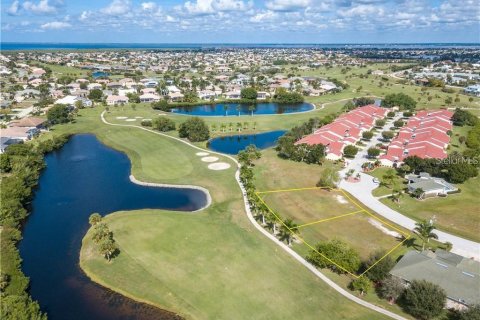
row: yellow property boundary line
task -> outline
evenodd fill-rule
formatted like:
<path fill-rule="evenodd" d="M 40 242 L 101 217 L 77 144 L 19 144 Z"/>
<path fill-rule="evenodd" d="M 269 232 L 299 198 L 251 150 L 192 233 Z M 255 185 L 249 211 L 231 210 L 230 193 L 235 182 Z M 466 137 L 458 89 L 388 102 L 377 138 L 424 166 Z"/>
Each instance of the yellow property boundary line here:
<path fill-rule="evenodd" d="M 377 217 L 362 207 L 346 192 L 342 189 L 321 187 L 307 187 L 303 188 L 285 189 L 255 192 L 255 194 L 259 200 L 263 203 L 270 213 L 288 230 L 292 233 L 304 244 L 312 250 L 343 271 L 355 278 L 359 278 L 371 269 L 395 250 L 411 237 L 411 236 L 398 228 L 388 223 Z M 362 212 L 366 213 L 374 219 L 386 225 L 400 233 L 405 238 L 368 268 L 362 273 L 358 275 L 351 272 L 335 262 L 320 252 L 306 241 L 297 233 L 294 230 L 311 225 L 320 223 L 357 214 Z M 263 199 L 260 195 L 265 194 L 311 190 L 321 190 L 325 190 L 341 192 L 350 202 L 360 209 L 360 210 L 330 218 L 320 220 L 298 226 L 296 228 L 292 229 L 286 225 L 282 219 L 277 215 Z"/>

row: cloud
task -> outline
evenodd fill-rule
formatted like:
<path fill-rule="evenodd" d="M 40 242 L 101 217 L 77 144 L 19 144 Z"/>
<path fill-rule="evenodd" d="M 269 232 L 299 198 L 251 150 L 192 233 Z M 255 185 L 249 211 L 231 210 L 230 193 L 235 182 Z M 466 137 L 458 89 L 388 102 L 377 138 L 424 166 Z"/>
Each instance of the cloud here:
<path fill-rule="evenodd" d="M 128 0 L 113 0 L 108 6 L 102 9 L 101 10 L 102 13 L 109 15 L 123 15 L 131 11 L 131 2 Z"/>
<path fill-rule="evenodd" d="M 254 23 L 257 23 L 270 22 L 278 18 L 278 14 L 275 12 L 269 10 L 267 11 L 266 11 L 258 13 L 250 18 L 250 21 Z"/>
<path fill-rule="evenodd" d="M 71 24 L 67 22 L 57 21 L 52 21 L 54 22 L 49 22 L 41 25 L 40 28 L 44 30 L 59 30 L 67 28 L 69 28 L 72 26 Z"/>
<path fill-rule="evenodd" d="M 309 0 L 273 0 L 267 2 L 266 5 L 267 8 L 274 11 L 293 11 L 306 8 L 310 5 L 311 1 Z"/>
<path fill-rule="evenodd" d="M 19 13 L 20 8 L 20 4 L 18 0 L 14 0 L 16 1 L 13 1 L 9 8 L 6 10 L 7 14 L 12 15 L 18 15 Z"/>
<path fill-rule="evenodd" d="M 31 1 L 27 1 L 22 4 L 22 7 L 25 11 L 40 15 L 45 14 L 54 14 L 58 13 L 58 12 L 63 5 L 63 0 L 57 0 L 52 2 L 51 4 L 49 0 L 42 0 L 37 3 Z"/>
<path fill-rule="evenodd" d="M 141 6 L 142 10 L 146 11 L 150 11 L 157 10 L 158 7 L 156 3 L 154 2 L 144 2 L 140 4 L 142 5 Z"/>
<path fill-rule="evenodd" d="M 193 2 L 188 1 L 184 4 L 184 8 L 191 14 L 203 15 L 208 14 L 213 14 L 218 12 L 239 11 L 244 11 L 249 9 L 253 6 L 253 2 L 245 2 L 241 0 L 197 0 Z"/>

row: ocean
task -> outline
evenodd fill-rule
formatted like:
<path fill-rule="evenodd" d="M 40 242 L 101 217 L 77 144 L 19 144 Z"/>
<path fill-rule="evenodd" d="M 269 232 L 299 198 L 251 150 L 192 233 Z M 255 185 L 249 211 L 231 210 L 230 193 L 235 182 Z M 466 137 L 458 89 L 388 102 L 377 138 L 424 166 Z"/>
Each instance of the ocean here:
<path fill-rule="evenodd" d="M 200 50 L 238 48 L 306 48 L 329 49 L 395 49 L 399 50 L 406 49 L 436 49 L 461 48 L 480 49 L 480 43 L 427 43 L 383 44 L 379 43 L 371 44 L 316 44 L 308 43 L 304 44 L 274 43 L 257 43 L 259 44 L 249 43 L 244 44 L 238 43 L 40 43 L 0 42 L 0 50 L 8 51 L 13 50 L 83 50 L 110 49 L 155 49 L 164 50 L 169 49 Z"/>

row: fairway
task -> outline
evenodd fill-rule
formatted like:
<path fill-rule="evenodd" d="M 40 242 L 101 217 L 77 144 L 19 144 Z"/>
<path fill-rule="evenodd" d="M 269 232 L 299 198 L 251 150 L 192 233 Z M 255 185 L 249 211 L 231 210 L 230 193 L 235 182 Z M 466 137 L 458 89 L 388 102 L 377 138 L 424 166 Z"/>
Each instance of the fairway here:
<path fill-rule="evenodd" d="M 158 210 L 146 210 L 115 213 L 107 216 L 106 220 L 119 246 L 121 254 L 110 263 L 99 255 L 91 238 L 91 230 L 85 236 L 80 254 L 80 266 L 92 280 L 124 295 L 177 313 L 189 319 L 319 319 L 385 319 L 383 315 L 365 308 L 346 299 L 323 282 L 275 244 L 256 231 L 245 215 L 241 193 L 234 176 L 236 164 L 226 157 L 215 155 L 220 161 L 232 165 L 228 170 L 213 171 L 196 154 L 199 150 L 169 138 L 135 128 L 108 126 L 100 122 L 100 109 L 82 109 L 74 125 L 59 125 L 42 139 L 51 134 L 93 132 L 104 143 L 126 153 L 132 161 L 132 173 L 137 179 L 150 182 L 199 185 L 208 189 L 212 197 L 212 206 L 197 213 L 186 213 Z"/>
<path fill-rule="evenodd" d="M 257 192 L 257 195 L 282 226 L 284 219 L 292 219 L 298 226 L 291 230 L 297 239 L 313 251 L 318 242 L 337 239 L 345 242 L 358 253 L 362 260 L 366 260 L 372 254 L 378 252 L 384 252 L 388 255 L 401 245 L 410 235 L 381 220 L 354 202 L 345 191 L 313 187 L 315 188 L 307 188 L 276 190 Z M 351 275 L 357 277 L 363 274 L 358 275 L 355 270 L 349 270 L 332 260 L 330 261 L 336 264 Z M 323 256 L 329 259 L 331 257 Z"/>

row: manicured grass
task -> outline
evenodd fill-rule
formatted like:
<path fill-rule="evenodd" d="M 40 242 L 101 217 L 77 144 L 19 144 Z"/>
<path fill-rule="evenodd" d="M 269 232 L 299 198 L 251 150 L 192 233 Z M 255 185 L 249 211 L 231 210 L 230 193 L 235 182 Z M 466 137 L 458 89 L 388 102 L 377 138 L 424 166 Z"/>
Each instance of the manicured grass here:
<path fill-rule="evenodd" d="M 467 147 L 465 143 L 465 141 L 461 142 L 460 141 L 461 136 L 465 140 L 466 137 L 468 133 L 472 128 L 471 126 L 462 126 L 464 127 L 457 126 L 453 126 L 452 134 L 450 143 L 448 149 L 448 153 L 458 152 L 461 153 L 467 149 Z"/>
<path fill-rule="evenodd" d="M 387 186 L 380 184 L 377 188 L 373 190 L 372 194 L 376 197 L 384 196 L 392 194 L 393 190 L 402 190 L 406 187 L 405 183 L 406 183 L 405 179 L 397 175 L 396 175 L 391 185 Z M 382 181 L 382 177 L 388 172 L 386 171 L 392 170 L 392 168 L 379 167 L 367 173 L 376 178 L 380 181 Z"/>
<path fill-rule="evenodd" d="M 127 153 L 132 162 L 132 172 L 138 178 L 146 181 L 202 185 L 210 190 L 214 203 L 208 208 L 196 214 L 157 210 L 145 210 L 115 213 L 106 218 L 120 249 L 120 255 L 110 263 L 100 256 L 91 240 L 91 231 L 85 236 L 80 256 L 80 266 L 90 277 L 101 284 L 130 297 L 174 311 L 188 318 L 197 319 L 282 319 L 300 318 L 305 319 L 384 319 L 381 315 L 349 301 L 330 288 L 268 239 L 255 230 L 245 215 L 241 193 L 234 179 L 234 166 L 231 161 L 220 156 L 221 160 L 232 164 L 232 168 L 224 171 L 209 171 L 196 155 L 197 149 L 139 129 L 107 126 L 99 121 L 100 109 L 82 109 L 75 124 L 58 126 L 41 140 L 52 134 L 86 132 L 93 132 L 105 143 Z"/>

